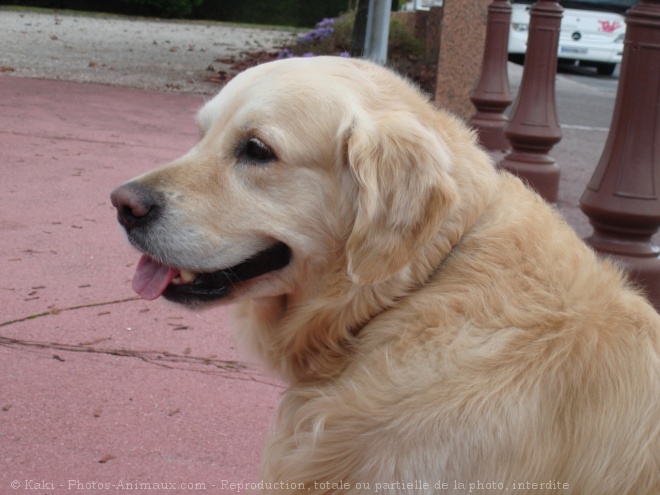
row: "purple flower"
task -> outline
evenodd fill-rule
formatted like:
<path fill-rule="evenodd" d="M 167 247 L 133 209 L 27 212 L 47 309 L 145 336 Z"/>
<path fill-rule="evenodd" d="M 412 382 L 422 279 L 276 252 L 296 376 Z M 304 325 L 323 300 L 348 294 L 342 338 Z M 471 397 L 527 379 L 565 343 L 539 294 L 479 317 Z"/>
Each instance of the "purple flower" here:
<path fill-rule="evenodd" d="M 308 32 L 299 39 L 302 43 L 312 43 L 316 41 L 320 41 L 325 39 L 331 36 L 334 30 L 335 18 L 325 18 L 316 24 L 314 29 Z"/>
<path fill-rule="evenodd" d="M 333 28 L 335 22 L 335 18 L 324 18 L 323 20 L 317 23 L 315 27 L 318 28 Z"/>
<path fill-rule="evenodd" d="M 311 43 L 325 39 L 332 35 L 333 31 L 333 27 L 320 27 L 308 32 L 298 40 L 302 42 Z"/>

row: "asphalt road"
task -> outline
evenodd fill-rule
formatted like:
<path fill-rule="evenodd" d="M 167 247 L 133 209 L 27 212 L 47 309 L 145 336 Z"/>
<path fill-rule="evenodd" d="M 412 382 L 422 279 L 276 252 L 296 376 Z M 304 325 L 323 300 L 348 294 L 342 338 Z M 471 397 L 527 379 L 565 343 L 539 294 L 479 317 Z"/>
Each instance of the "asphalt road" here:
<path fill-rule="evenodd" d="M 620 64 L 617 64 L 616 68 L 612 76 L 601 76 L 596 73 L 595 69 L 575 66 L 560 66 L 558 73 L 570 79 L 603 91 L 616 93 L 618 82 L 620 75 Z"/>
<path fill-rule="evenodd" d="M 603 129 L 609 129 L 618 85 L 619 65 L 613 76 L 598 76 L 594 70 L 579 68 L 561 68 L 558 73 L 558 78 L 565 79 L 575 84 L 574 88 L 563 89 L 557 92 L 558 110 L 560 121 L 564 126 L 573 125 L 581 125 Z"/>
<path fill-rule="evenodd" d="M 555 97 L 559 122 L 562 127 L 580 129 L 584 128 L 598 132 L 606 132 L 610 126 L 618 84 L 619 66 L 613 76 L 598 76 L 594 70 L 582 68 L 563 68 L 558 71 L 555 83 Z M 509 63 L 509 75 L 512 92 L 516 96 L 518 89 L 523 69 L 520 65 Z"/>

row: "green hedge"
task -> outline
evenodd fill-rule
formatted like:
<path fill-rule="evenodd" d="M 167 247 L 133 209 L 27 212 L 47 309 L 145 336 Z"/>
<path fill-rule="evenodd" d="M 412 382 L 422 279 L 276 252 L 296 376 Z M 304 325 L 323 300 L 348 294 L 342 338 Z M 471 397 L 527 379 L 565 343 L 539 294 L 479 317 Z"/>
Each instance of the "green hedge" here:
<path fill-rule="evenodd" d="M 268 0 L 204 0 L 202 4 L 196 9 L 195 14 L 198 18 L 250 23 L 283 25 L 305 27 L 312 27 L 323 18 L 334 17 L 348 10 L 350 0 L 280 0 L 276 1 Z"/>
<path fill-rule="evenodd" d="M 102 12 L 153 17 L 201 19 L 236 22 L 305 27 L 312 27 L 323 18 L 334 17 L 349 9 L 349 0 L 183 0 L 15 0 L 0 0 L 0 5 L 17 5 L 58 9 L 65 9 Z"/>

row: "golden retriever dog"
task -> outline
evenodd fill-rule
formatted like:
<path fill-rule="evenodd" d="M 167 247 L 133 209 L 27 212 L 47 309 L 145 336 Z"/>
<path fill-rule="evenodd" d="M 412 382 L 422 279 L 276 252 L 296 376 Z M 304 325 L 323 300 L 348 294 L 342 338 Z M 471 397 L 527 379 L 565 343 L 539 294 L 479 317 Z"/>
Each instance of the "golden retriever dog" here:
<path fill-rule="evenodd" d="M 288 384 L 264 452 L 263 479 L 253 486 L 269 493 L 501 494 L 660 495 L 660 317 L 611 262 L 601 262 L 555 211 L 516 177 L 496 169 L 463 122 L 435 107 L 403 78 L 370 62 L 333 57 L 279 60 L 242 72 L 198 112 L 201 139 L 185 156 L 116 188 L 111 197 L 130 242 L 142 253 L 132 287 L 147 300 L 160 297 L 195 308 L 235 302 L 239 339 Z"/>

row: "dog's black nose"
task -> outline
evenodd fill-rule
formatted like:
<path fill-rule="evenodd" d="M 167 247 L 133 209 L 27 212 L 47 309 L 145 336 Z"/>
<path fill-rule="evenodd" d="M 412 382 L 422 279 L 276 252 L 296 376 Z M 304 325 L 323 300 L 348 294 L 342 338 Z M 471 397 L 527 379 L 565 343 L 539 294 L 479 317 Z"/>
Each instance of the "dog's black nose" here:
<path fill-rule="evenodd" d="M 111 194 L 111 200 L 117 211 L 118 220 L 128 231 L 138 226 L 144 225 L 154 220 L 159 210 L 159 205 L 155 194 L 148 188 L 134 184 L 125 184 L 114 190 Z"/>

